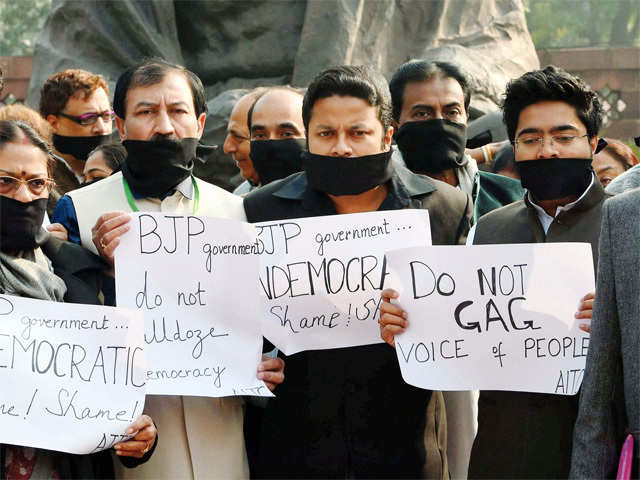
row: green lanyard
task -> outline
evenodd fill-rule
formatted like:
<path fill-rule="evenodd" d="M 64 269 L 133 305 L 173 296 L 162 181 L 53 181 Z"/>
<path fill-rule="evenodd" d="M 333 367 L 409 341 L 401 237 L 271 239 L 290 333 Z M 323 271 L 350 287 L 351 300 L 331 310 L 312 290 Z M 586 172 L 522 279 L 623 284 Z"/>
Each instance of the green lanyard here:
<path fill-rule="evenodd" d="M 131 208 L 133 212 L 138 212 L 139 210 L 135 203 L 131 190 L 124 176 L 122 176 L 124 190 L 128 203 Z M 191 177 L 194 189 L 194 206 L 193 213 L 194 215 L 198 212 L 200 198 L 198 185 L 193 175 Z"/>

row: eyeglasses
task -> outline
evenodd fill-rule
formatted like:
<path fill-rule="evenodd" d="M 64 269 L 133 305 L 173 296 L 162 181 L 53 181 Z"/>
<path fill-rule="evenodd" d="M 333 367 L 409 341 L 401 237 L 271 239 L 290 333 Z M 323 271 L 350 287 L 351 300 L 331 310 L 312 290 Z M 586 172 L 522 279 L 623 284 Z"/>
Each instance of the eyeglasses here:
<path fill-rule="evenodd" d="M 41 195 L 46 190 L 50 190 L 55 184 L 54 180 L 49 178 L 35 178 L 27 180 L 18 179 L 10 176 L 0 176 L 0 194 L 6 194 L 16 192 L 22 184 L 26 185 L 32 194 L 37 195 Z"/>
<path fill-rule="evenodd" d="M 91 125 L 95 124 L 98 118 L 102 118 L 104 122 L 111 122 L 115 117 L 115 113 L 113 110 L 96 113 L 89 113 L 78 116 L 71 115 L 61 112 L 58 114 L 73 121 L 74 122 L 84 126 Z"/>
<path fill-rule="evenodd" d="M 545 136 L 528 137 L 528 136 L 514 139 L 513 144 L 523 150 L 537 150 L 545 144 Z M 550 136 L 550 145 L 555 144 L 562 147 L 569 147 L 573 145 L 578 138 L 588 137 L 588 134 L 579 136 L 575 135 L 559 134 Z"/>

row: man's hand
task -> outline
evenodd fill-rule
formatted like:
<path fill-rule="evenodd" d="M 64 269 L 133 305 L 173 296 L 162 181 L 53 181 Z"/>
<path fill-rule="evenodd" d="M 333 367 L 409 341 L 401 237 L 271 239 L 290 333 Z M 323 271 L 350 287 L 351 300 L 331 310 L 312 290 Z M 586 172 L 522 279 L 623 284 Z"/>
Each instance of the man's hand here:
<path fill-rule="evenodd" d="M 590 324 L 592 317 L 592 313 L 594 302 L 594 293 L 592 292 L 587 294 L 581 299 L 578 307 L 578 311 L 574 315 L 576 319 L 585 319 L 588 321 L 585 323 L 581 323 L 579 326 L 580 329 L 590 334 Z"/>
<path fill-rule="evenodd" d="M 66 228 L 62 224 L 58 223 L 52 223 L 45 228 L 51 233 L 49 234 L 61 240 L 66 241 L 68 240 L 68 233 Z"/>
<path fill-rule="evenodd" d="M 263 354 L 262 360 L 258 367 L 258 373 L 257 377 L 265 382 L 270 391 L 274 391 L 277 385 L 281 384 L 284 380 L 284 368 L 285 364 L 283 360 L 277 357 L 273 358 Z"/>
<path fill-rule="evenodd" d="M 399 298 L 399 293 L 392 289 L 386 289 L 381 293 L 382 301 L 380 308 L 380 317 L 379 321 L 381 338 L 391 346 L 395 347 L 395 335 L 402 333 L 408 325 L 408 314 L 398 306 L 391 303 L 391 299 L 395 299 Z"/>
<path fill-rule="evenodd" d="M 114 253 L 116 248 L 120 242 L 120 237 L 130 229 L 129 223 L 131 219 L 130 215 L 121 211 L 103 214 L 99 217 L 95 225 L 92 229 L 92 240 L 96 248 L 102 257 L 113 267 L 114 263 Z"/>
<path fill-rule="evenodd" d="M 156 440 L 157 432 L 156 428 L 151 418 L 147 415 L 143 414 L 127 428 L 126 433 L 131 434 L 137 432 L 134 437 L 126 441 L 115 444 L 114 448 L 117 455 L 139 458 L 143 457 L 153 446 Z"/>

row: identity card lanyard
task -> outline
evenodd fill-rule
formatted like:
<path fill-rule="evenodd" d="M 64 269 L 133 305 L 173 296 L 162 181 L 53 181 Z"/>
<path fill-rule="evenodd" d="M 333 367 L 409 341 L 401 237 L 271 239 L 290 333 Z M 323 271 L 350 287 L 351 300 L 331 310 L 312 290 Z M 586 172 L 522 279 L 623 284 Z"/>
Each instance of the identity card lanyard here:
<path fill-rule="evenodd" d="M 139 210 L 135 203 L 131 190 L 124 176 L 122 178 L 125 193 L 128 203 L 131 208 L 133 212 L 138 212 Z M 191 177 L 194 189 L 194 201 L 193 216 L 197 213 L 199 206 L 199 189 L 196 180 L 192 174 Z"/>

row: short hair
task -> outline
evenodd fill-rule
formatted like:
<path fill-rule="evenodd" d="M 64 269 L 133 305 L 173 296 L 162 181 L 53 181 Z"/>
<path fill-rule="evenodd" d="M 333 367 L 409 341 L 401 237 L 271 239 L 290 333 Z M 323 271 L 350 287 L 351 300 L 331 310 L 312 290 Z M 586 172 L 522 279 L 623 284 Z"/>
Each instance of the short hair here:
<path fill-rule="evenodd" d="M 138 87 L 155 85 L 161 82 L 169 72 L 178 72 L 184 75 L 188 83 L 191 90 L 196 116 L 198 117 L 203 113 L 207 113 L 206 99 L 203 84 L 199 77 L 194 73 L 182 66 L 170 63 L 160 59 L 148 59 L 128 69 L 120 75 L 117 81 L 114 94 L 113 107 L 117 116 L 124 119 L 126 114 L 126 98 L 129 90 Z"/>
<path fill-rule="evenodd" d="M 47 171 L 48 176 L 51 177 L 55 167 L 55 159 L 51 148 L 47 142 L 40 138 L 33 128 L 24 122 L 12 120 L 0 120 L 0 151 L 7 143 L 20 143 L 21 132 L 31 145 L 38 148 L 46 155 Z"/>
<path fill-rule="evenodd" d="M 507 85 L 502 108 L 504 121 L 510 141 L 514 141 L 520 113 L 529 106 L 546 101 L 560 101 L 566 103 L 575 108 L 578 117 L 586 128 L 587 134 L 590 139 L 597 135 L 602 123 L 602 106 L 596 93 L 578 77 L 570 74 L 563 69 L 550 65 L 541 70 L 531 71 L 514 80 L 510 81 Z"/>
<path fill-rule="evenodd" d="M 247 120 L 247 124 L 249 131 L 251 131 L 252 117 L 255 106 L 260 99 L 266 95 L 270 93 L 275 91 L 282 90 L 289 91 L 304 97 L 303 91 L 289 85 L 280 85 L 282 86 L 266 87 L 259 87 L 255 89 L 256 95 L 254 100 L 248 111 Z"/>
<path fill-rule="evenodd" d="M 316 76 L 309 86 L 303 99 L 302 115 L 305 129 L 308 130 L 314 104 L 320 99 L 327 98 L 335 95 L 340 96 L 351 96 L 365 100 L 368 104 L 376 108 L 378 118 L 385 131 L 392 125 L 392 110 L 391 97 L 386 79 L 378 72 L 367 66 L 338 66 L 327 69 Z"/>
<path fill-rule="evenodd" d="M 389 84 L 393 107 L 393 118 L 398 122 L 403 107 L 405 87 L 409 83 L 416 83 L 428 81 L 434 77 L 439 76 L 443 78 L 452 78 L 458 82 L 462 90 L 464 97 L 464 108 L 468 113 L 471 95 L 471 88 L 468 76 L 464 73 L 462 69 L 456 65 L 448 62 L 439 61 L 411 60 L 398 68 L 394 73 Z"/>
<path fill-rule="evenodd" d="M 104 78 L 100 75 L 79 69 L 66 69 L 51 76 L 47 79 L 41 89 L 40 94 L 39 112 L 45 118 L 49 115 L 57 115 L 64 109 L 69 99 L 76 94 L 80 93 L 85 100 L 99 88 L 103 88 L 109 98 L 109 88 Z"/>
<path fill-rule="evenodd" d="M 627 170 L 637 164 L 638 164 L 639 160 L 630 148 L 622 142 L 608 138 L 604 138 L 607 144 L 602 151 L 607 153 L 618 162 L 622 165 L 625 170 Z"/>
<path fill-rule="evenodd" d="M 101 144 L 89 153 L 87 157 L 88 158 L 95 153 L 102 152 L 104 160 L 108 167 L 114 171 L 119 169 L 124 162 L 127 155 L 126 149 L 120 144 Z"/>
<path fill-rule="evenodd" d="M 0 108 L 0 120 L 11 120 L 20 121 L 25 123 L 34 129 L 40 138 L 51 144 L 53 130 L 51 126 L 38 112 L 23 104 L 19 103 L 15 103 Z"/>

